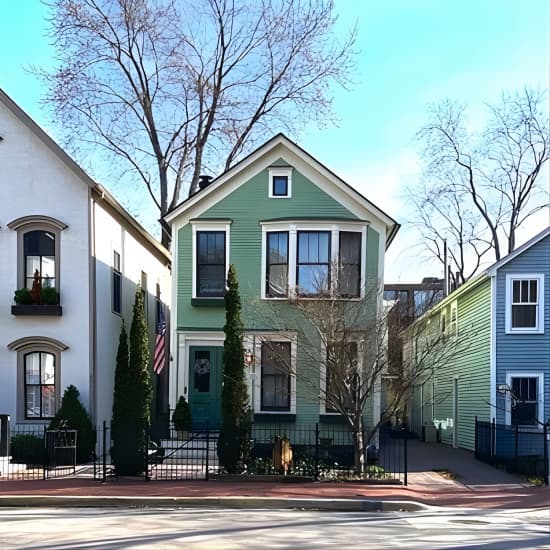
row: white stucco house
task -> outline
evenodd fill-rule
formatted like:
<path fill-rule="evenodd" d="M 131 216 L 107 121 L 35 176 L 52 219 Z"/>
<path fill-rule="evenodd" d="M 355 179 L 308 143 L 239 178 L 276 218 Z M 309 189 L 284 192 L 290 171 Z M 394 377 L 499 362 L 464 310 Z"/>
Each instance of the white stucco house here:
<path fill-rule="evenodd" d="M 141 227 L 103 187 L 94 181 L 12 100 L 0 89 L 0 414 L 10 414 L 12 426 L 46 424 L 56 412 L 65 388 L 73 383 L 77 388 L 95 426 L 111 419 L 115 360 L 122 319 L 130 326 L 136 285 L 141 284 L 146 297 L 146 310 L 152 348 L 154 344 L 157 318 L 162 304 L 170 302 L 170 253 Z M 156 410 L 162 412 L 167 406 L 168 367 L 158 376 L 154 374 Z M 27 304 L 30 293 L 22 291 L 16 304 L 13 293 L 18 289 L 33 288 L 32 299 L 40 292 L 38 281 L 43 290 L 49 287 L 40 303 Z"/>

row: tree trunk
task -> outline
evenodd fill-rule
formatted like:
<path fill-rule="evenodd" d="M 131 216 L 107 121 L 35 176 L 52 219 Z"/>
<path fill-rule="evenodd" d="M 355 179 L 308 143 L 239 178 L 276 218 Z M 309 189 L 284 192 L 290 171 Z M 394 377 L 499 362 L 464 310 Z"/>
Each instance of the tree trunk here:
<path fill-rule="evenodd" d="M 356 474 L 363 474 L 365 470 L 366 464 L 365 455 L 364 438 L 362 417 L 356 424 L 354 432 L 354 469 Z"/>

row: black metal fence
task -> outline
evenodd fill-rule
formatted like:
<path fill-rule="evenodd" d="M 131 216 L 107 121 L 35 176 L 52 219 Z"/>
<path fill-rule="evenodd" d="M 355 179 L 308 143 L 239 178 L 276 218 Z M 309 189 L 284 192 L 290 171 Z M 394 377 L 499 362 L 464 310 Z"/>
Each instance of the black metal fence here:
<path fill-rule="evenodd" d="M 475 418 L 475 455 L 477 459 L 497 467 L 504 468 L 510 472 L 531 476 L 542 477 L 546 485 L 550 483 L 549 474 L 549 449 L 550 443 L 549 439 L 550 431 L 548 425 L 537 427 L 498 424 L 493 420 L 492 422 L 480 421 Z"/>
<path fill-rule="evenodd" d="M 0 478 L 16 480 L 30 480 L 56 478 L 74 476 L 76 472 L 76 459 L 77 431 L 69 429 L 48 430 L 47 428 L 39 426 L 30 426 L 26 427 L 18 426 L 9 432 L 9 444 L 6 449 L 6 456 L 0 458 Z"/>
<path fill-rule="evenodd" d="M 370 442 L 366 442 L 366 433 L 362 436 L 365 462 L 362 474 L 356 469 L 356 443 L 354 433 L 342 426 L 326 425 L 297 425 L 293 424 L 269 425 L 253 424 L 244 437 L 246 450 L 244 459 L 239 469 L 240 475 L 250 479 L 264 479 L 268 476 L 289 475 L 314 480 L 362 479 L 375 482 L 407 484 L 407 442 L 398 432 L 382 431 Z M 90 464 L 76 466 L 76 430 L 19 429 L 11 437 L 12 459 L 3 470 L 0 462 L 0 476 L 16 479 L 45 479 L 62 476 L 81 475 L 103 481 L 117 478 L 117 472 L 111 454 L 113 445 L 111 428 L 104 423 L 96 432 L 96 448 Z M 218 457 L 219 431 L 206 428 L 199 431 L 179 432 L 171 428 L 159 437 L 153 437 L 147 432 L 143 440 L 141 477 L 145 480 L 208 480 L 225 472 Z"/>

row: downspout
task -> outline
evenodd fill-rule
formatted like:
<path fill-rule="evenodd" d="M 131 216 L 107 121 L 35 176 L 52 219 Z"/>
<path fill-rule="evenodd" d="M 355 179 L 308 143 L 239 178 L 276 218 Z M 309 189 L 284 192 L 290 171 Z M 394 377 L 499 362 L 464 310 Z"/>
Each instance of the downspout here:
<path fill-rule="evenodd" d="M 90 401 L 89 405 L 90 411 L 90 416 L 95 426 L 97 426 L 99 421 L 96 417 L 97 413 L 97 332 L 96 305 L 96 268 L 95 245 L 95 203 L 93 197 L 91 187 L 88 192 L 89 196 L 89 233 L 88 237 L 89 261 L 89 353 L 90 375 Z"/>

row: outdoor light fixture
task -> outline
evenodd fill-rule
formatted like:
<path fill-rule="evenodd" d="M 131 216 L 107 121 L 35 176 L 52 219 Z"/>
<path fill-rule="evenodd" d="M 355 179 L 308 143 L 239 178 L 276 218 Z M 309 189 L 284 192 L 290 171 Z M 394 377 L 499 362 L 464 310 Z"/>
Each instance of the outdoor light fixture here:
<path fill-rule="evenodd" d="M 253 352 L 249 349 L 246 349 L 244 353 L 244 360 L 246 365 L 250 366 L 254 361 L 254 356 Z"/>
<path fill-rule="evenodd" d="M 497 392 L 501 394 L 506 395 L 507 393 L 511 393 L 512 391 L 508 384 L 498 384 L 497 387 Z"/>

